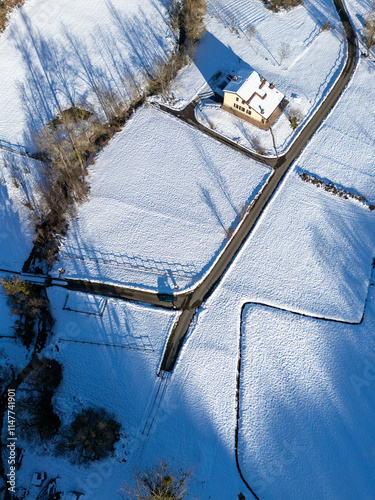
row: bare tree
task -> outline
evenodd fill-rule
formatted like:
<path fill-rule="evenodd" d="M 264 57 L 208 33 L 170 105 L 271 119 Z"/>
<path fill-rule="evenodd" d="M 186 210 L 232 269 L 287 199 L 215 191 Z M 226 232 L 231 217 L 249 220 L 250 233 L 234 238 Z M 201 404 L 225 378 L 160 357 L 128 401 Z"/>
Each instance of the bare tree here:
<path fill-rule="evenodd" d="M 175 54 L 171 54 L 170 58 L 166 62 L 162 59 L 158 58 L 154 64 L 154 77 L 150 82 L 147 90 L 149 94 L 156 94 L 161 93 L 165 101 L 168 101 L 170 94 L 170 86 L 172 81 L 183 64 L 182 56 Z"/>
<path fill-rule="evenodd" d="M 190 474 L 179 470 L 177 474 L 170 470 L 166 463 L 161 462 L 159 466 L 152 470 L 151 472 L 142 474 L 136 473 L 136 486 L 132 487 L 127 484 L 122 488 L 121 493 L 128 500 L 164 500 L 168 499 L 175 500 L 183 500 L 187 495 L 186 480 Z"/>
<path fill-rule="evenodd" d="M 266 152 L 264 147 L 257 136 L 254 136 L 251 140 L 251 144 L 254 150 L 260 155 L 265 155 L 265 151 Z"/>
<path fill-rule="evenodd" d="M 110 414 L 103 408 L 88 408 L 81 411 L 70 425 L 68 429 L 64 432 L 63 437 L 57 448 L 58 453 L 62 455 L 67 455 L 71 457 L 73 463 L 86 464 L 94 461 L 98 461 L 113 455 L 115 448 L 115 444 L 120 438 L 120 433 L 121 425 L 115 420 L 114 416 Z"/>
<path fill-rule="evenodd" d="M 234 14 L 230 11 L 227 11 L 226 16 L 226 20 L 228 24 L 229 30 L 233 33 L 237 35 L 239 34 L 239 30 L 238 30 L 236 18 Z"/>
<path fill-rule="evenodd" d="M 365 45 L 367 49 L 367 56 L 368 58 L 370 54 L 370 50 L 375 44 L 375 20 L 373 16 L 367 18 L 366 23 L 364 29 L 365 36 L 364 39 Z"/>
<path fill-rule="evenodd" d="M 280 47 L 278 53 L 280 59 L 279 66 L 281 66 L 282 62 L 290 56 L 290 46 L 288 43 L 284 42 L 282 42 Z"/>
<path fill-rule="evenodd" d="M 254 36 L 255 36 L 257 32 L 256 28 L 254 24 L 249 24 L 245 31 L 247 36 L 250 42 Z"/>
<path fill-rule="evenodd" d="M 202 37 L 206 30 L 204 22 L 204 17 L 207 11 L 206 0 L 184 0 L 182 12 L 183 20 L 186 32 L 186 36 L 189 41 L 195 43 Z"/>

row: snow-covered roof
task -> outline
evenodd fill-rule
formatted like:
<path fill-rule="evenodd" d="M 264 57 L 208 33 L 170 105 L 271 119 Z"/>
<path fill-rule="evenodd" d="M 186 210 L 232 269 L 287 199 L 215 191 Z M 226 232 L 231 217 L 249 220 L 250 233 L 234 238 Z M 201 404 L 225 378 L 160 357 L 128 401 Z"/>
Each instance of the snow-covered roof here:
<path fill-rule="evenodd" d="M 240 98 L 248 103 L 250 107 L 267 119 L 269 118 L 283 99 L 284 95 L 271 84 L 269 83 L 255 71 L 241 70 L 236 75 L 228 84 L 223 91 L 237 94 Z"/>

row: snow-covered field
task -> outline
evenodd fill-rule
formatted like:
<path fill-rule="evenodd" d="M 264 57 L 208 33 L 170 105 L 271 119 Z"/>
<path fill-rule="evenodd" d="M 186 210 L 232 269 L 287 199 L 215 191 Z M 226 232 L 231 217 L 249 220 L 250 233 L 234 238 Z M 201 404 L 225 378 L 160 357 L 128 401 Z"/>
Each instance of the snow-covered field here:
<path fill-rule="evenodd" d="M 350 322 L 360 321 L 363 311 L 363 304 L 366 297 L 375 248 L 374 213 L 359 203 L 351 200 L 344 200 L 300 180 L 298 166 L 288 176 L 266 209 L 264 216 L 259 222 L 240 252 L 235 265 L 228 270 L 227 293 L 236 293 L 239 289 L 247 301 L 256 301 L 313 315 Z"/>
<path fill-rule="evenodd" d="M 241 373 L 239 454 L 242 473 L 261 499 L 373 498 L 375 457 L 370 445 L 374 418 L 374 286 L 369 286 L 375 246 L 374 212 L 353 200 L 343 200 L 299 179 L 300 172 L 307 171 L 375 201 L 372 126 L 375 119 L 371 91 L 375 68 L 373 62 L 363 58 L 340 100 L 283 181 L 219 285 L 197 313 L 170 379 L 156 379 L 165 343 L 177 313 L 102 297 L 88 296 L 54 288 L 48 290 L 55 322 L 53 343 L 43 353 L 61 360 L 64 367 L 63 382 L 53 402 L 65 424 L 84 406 L 106 406 L 124 425 L 115 457 L 86 468 L 73 466 L 64 458 L 55 458 L 49 449 L 27 447 L 18 477 L 19 486 L 28 486 L 34 470 L 47 471 L 49 477 L 60 475 L 60 489 L 84 491 L 86 500 L 116 499 L 123 480 L 130 480 L 135 468 L 143 471 L 163 460 L 192 471 L 189 489 L 192 498 L 226 500 L 249 494 L 237 471 L 234 450 L 236 422 L 236 383 L 242 306 L 247 302 L 243 320 L 243 364 Z M 244 203 L 251 200 L 270 171 L 152 107 L 139 110 L 122 131 L 99 156 L 90 171 L 91 199 L 81 207 L 62 249 L 60 263 L 67 275 L 147 286 L 165 290 L 187 286 L 206 267 L 225 242 L 225 231 L 237 220 Z M 208 33 L 197 53 L 197 65 L 184 68 L 174 90 L 176 96 L 192 97 L 224 62 L 228 70 L 241 58 L 288 95 L 295 93 L 304 111 L 312 110 L 338 75 L 345 48 L 335 9 L 331 11 L 332 32 L 319 34 L 319 29 L 330 13 L 332 2 L 310 2 L 286 14 L 270 14 L 259 1 L 209 1 Z M 101 52 L 92 40 L 99 33 L 95 27 L 102 20 L 104 37 L 96 40 L 110 39 L 114 11 L 104 1 L 59 3 L 27 1 L 24 10 L 38 19 L 36 26 L 47 40 L 53 36 L 67 44 L 61 23 L 63 16 L 71 34 L 83 38 L 94 63 L 102 66 Z M 0 137 L 18 141 L 25 130 L 27 115 L 21 108 L 15 80 L 25 77 L 13 69 L 24 65 L 14 51 L 15 36 L 9 29 L 0 38 L 0 54 L 7 54 L 0 78 Z M 23 241 L 25 225 L 17 207 L 25 195 L 12 184 L 8 173 L 2 185 L 1 259 L 4 266 L 20 266 L 30 251 L 31 233 Z M 123 15 L 130 14 L 126 27 L 141 29 L 153 25 L 161 43 L 149 43 L 157 55 L 169 45 L 162 3 L 145 2 L 112 3 Z M 219 13 L 233 12 L 235 25 L 243 31 L 252 22 L 258 31 L 250 42 L 219 24 Z M 16 366 L 26 364 L 25 351 L 9 339 L 1 339 L 0 352 L 5 362 L 11 355 Z M 116 33 L 135 69 L 149 57 Z M 367 5 L 350 0 L 350 13 L 360 31 Z M 277 56 L 280 39 L 291 45 L 291 55 L 279 66 Z M 4 329 L 12 323 L 3 297 L 0 306 Z M 20 14 L 15 12 L 10 22 L 23 32 Z M 330 321 L 302 316 L 289 311 L 338 321 Z"/>
<path fill-rule="evenodd" d="M 283 485 L 302 483 L 310 464 L 307 452 L 312 448 L 314 460 L 319 452 L 332 457 L 336 450 L 343 454 L 347 445 L 356 453 L 357 467 L 366 467 L 360 475 L 363 482 L 362 491 L 367 493 L 373 485 L 362 436 L 371 433 L 374 407 L 369 399 L 363 402 L 367 414 L 355 417 L 356 401 L 343 393 L 348 383 L 353 399 L 357 397 L 350 381 L 352 373 L 363 376 L 366 352 L 373 352 L 373 286 L 368 297 L 374 248 L 373 213 L 356 202 L 341 199 L 300 180 L 296 170 L 290 173 L 262 215 L 255 229 L 215 291 L 199 310 L 196 321 L 191 327 L 168 387 L 168 393 L 182 411 L 171 413 L 165 423 L 156 427 L 147 444 L 147 464 L 155 460 L 154 452 L 158 442 L 163 442 L 168 455 L 179 449 L 184 450 L 186 464 L 193 462 L 195 469 L 191 493 L 204 498 L 232 498 L 241 492 L 250 496 L 235 467 L 236 389 L 237 364 L 242 305 L 248 302 L 259 302 L 311 315 L 356 323 L 361 321 L 368 296 L 363 325 L 355 326 L 306 318 L 290 313 L 274 313 L 272 319 L 246 314 L 247 349 L 252 354 L 251 367 L 248 362 L 242 371 L 245 381 L 257 377 L 257 393 L 250 391 L 241 396 L 241 413 L 246 421 L 246 427 L 241 427 L 240 456 L 245 478 L 261 498 L 280 498 L 277 492 L 278 479 L 283 475 Z M 307 427 L 299 429 L 299 438 L 306 429 L 314 415 L 314 404 L 319 408 L 327 408 L 327 414 L 319 413 L 321 435 L 314 447 L 293 439 L 293 426 L 296 421 Z M 346 471 L 333 465 L 323 473 L 312 461 L 309 476 L 318 490 L 330 492 Z M 277 389 L 282 404 L 264 413 L 264 401 L 257 394 L 267 394 Z M 274 369 L 268 378 L 264 344 L 284 369 L 278 377 Z M 338 424 L 337 433 L 342 439 L 338 445 L 327 433 L 331 422 L 338 422 L 343 414 L 352 420 Z M 321 386 L 327 391 L 331 388 L 332 406 L 313 385 L 318 377 L 322 378 Z M 294 338 L 295 329 L 288 330 L 288 318 L 302 318 L 298 337 Z M 305 379 L 306 370 L 313 370 L 314 377 L 295 387 L 289 371 L 300 381 Z M 298 490 L 286 489 L 281 498 L 301 499 Z M 340 494 L 322 497 L 344 500 L 352 499 L 340 489 Z M 257 460 L 263 452 L 274 457 L 272 464 Z M 300 393 L 306 404 L 300 416 L 297 397 Z M 257 348 L 252 347 L 253 330 L 258 333 Z M 302 498 L 314 499 L 320 496 L 307 494 L 304 488 Z M 353 473 L 349 491 L 355 491 L 355 477 Z M 335 391 L 344 397 L 341 402 L 334 398 Z M 331 447 L 327 452 L 323 447 L 325 438 Z M 318 340 L 316 333 L 314 325 L 321 325 Z M 336 347 L 341 370 L 335 359 Z M 345 354 L 345 345 L 354 347 Z M 293 403 L 294 413 L 286 413 Z M 281 389 L 288 383 L 289 392 Z M 353 368 L 349 356 L 355 357 Z M 258 305 L 261 311 L 271 309 Z M 339 339 L 346 332 L 347 340 Z M 298 460 L 305 460 L 298 469 Z M 311 333 L 306 331 L 311 323 Z M 252 426 L 254 416 L 256 427 Z M 366 424 L 366 430 L 359 429 Z"/>
<path fill-rule="evenodd" d="M 59 491 L 83 490 L 88 498 L 99 500 L 106 498 L 119 498 L 116 493 L 125 479 L 131 480 L 135 463 L 132 457 L 142 448 L 144 426 L 150 424 L 149 416 L 157 390 L 162 381 L 156 377 L 166 339 L 177 313 L 153 307 L 130 303 L 124 301 L 91 296 L 90 308 L 81 293 L 69 292 L 69 302 L 70 308 L 88 312 L 75 312 L 63 309 L 66 299 L 66 291 L 62 289 L 52 289 L 49 294 L 56 323 L 54 327 L 55 335 L 53 343 L 44 351 L 44 355 L 55 358 L 63 364 L 63 382 L 55 397 L 55 406 L 64 423 L 68 424 L 83 407 L 104 407 L 108 412 L 113 413 L 122 426 L 121 439 L 117 445 L 115 457 L 89 467 L 77 467 L 70 464 L 68 458 L 55 458 L 51 450 L 37 449 L 25 451 L 23 463 L 18 475 L 18 485 L 29 487 L 33 470 L 48 471 L 48 478 L 60 476 Z M 93 303 L 98 304 L 103 301 L 108 302 L 102 315 L 93 315 Z M 163 422 L 162 413 L 158 412 L 155 422 Z"/>
<path fill-rule="evenodd" d="M 132 78 L 139 84 L 143 83 L 145 70 L 158 57 L 164 57 L 171 45 L 171 34 L 167 24 L 167 13 L 163 3 L 150 0 L 94 0 L 67 0 L 61 3 L 50 0 L 27 0 L 23 8 L 13 12 L 7 30 L 0 36 L 0 58 L 2 65 L 0 76 L 0 139 L 23 143 L 28 128 L 40 127 L 56 115 L 56 99 L 69 104 L 70 99 L 77 101 L 83 98 L 95 103 L 94 88 L 104 84 L 106 89 L 126 93 L 126 86 Z"/>
<path fill-rule="evenodd" d="M 151 107 L 138 111 L 111 143 L 100 155 L 90 171 L 89 181 L 91 185 L 90 200 L 80 208 L 78 220 L 74 221 L 61 250 L 56 269 L 63 266 L 66 276 L 123 283 L 165 291 L 190 285 L 204 272 L 227 241 L 226 231 L 238 223 L 241 211 L 249 205 L 271 172 L 268 168 L 230 149 L 166 113 Z"/>
<path fill-rule="evenodd" d="M 375 74 L 375 62 L 360 58 L 355 72 L 346 90 L 343 94 L 335 109 L 313 137 L 308 147 L 299 158 L 298 163 L 307 171 L 337 183 L 353 191 L 366 197 L 370 203 L 375 204 L 375 184 L 374 180 L 375 170 L 374 158 L 375 152 L 375 145 L 372 132 L 372 125 L 375 121 L 375 110 L 371 104 L 370 95 L 366 93 L 371 87 Z"/>
<path fill-rule="evenodd" d="M 94 88 L 101 87 L 109 91 L 115 91 L 127 98 L 129 90 L 144 83 L 146 69 L 157 57 L 165 57 L 172 43 L 170 30 L 167 25 L 167 12 L 163 2 L 155 2 L 151 0 L 125 1 L 88 0 L 57 2 L 50 0 L 27 0 L 22 8 L 12 11 L 7 29 L 0 35 L 0 141 L 7 141 L 13 144 L 29 144 L 28 133 L 40 128 L 57 113 L 57 99 L 63 107 L 85 100 L 94 104 L 97 100 Z M 15 155 L 12 160 L 22 172 L 26 167 L 31 173 L 20 175 L 28 186 L 26 195 L 21 189 L 14 189 L 10 172 L 5 166 L 3 154 L 0 149 L 0 267 L 19 270 L 30 252 L 32 244 L 32 233 L 27 224 L 28 210 L 20 203 L 32 195 L 31 189 L 39 175 L 39 169 L 34 161 Z"/>
<path fill-rule="evenodd" d="M 372 286 L 368 306 L 362 325 L 353 326 L 313 319 L 258 305 L 249 305 L 245 308 L 242 347 L 239 443 L 241 469 L 248 482 L 254 485 L 261 498 L 273 499 L 288 498 L 371 499 L 375 490 L 375 456 L 369 445 L 375 414 L 373 397 L 375 372 L 375 342 L 373 324 L 375 291 Z"/>
<path fill-rule="evenodd" d="M 373 145 L 365 125 L 375 122 L 369 90 L 374 73 L 373 62 L 362 60 L 338 104 L 312 140 L 265 210 L 252 234 L 217 288 L 200 310 L 179 358 L 169 389 L 186 413 L 172 415 L 164 426 L 158 426 L 149 444 L 149 454 L 158 441 L 168 442 L 170 453 L 178 447 L 184 449 L 187 457 L 194 457 L 193 446 L 198 447 L 195 474 L 204 484 L 195 484 L 193 490 L 204 498 L 232 498 L 241 491 L 247 496 L 251 496 L 236 474 L 234 449 L 236 421 L 236 382 L 241 309 L 246 302 L 259 302 L 310 315 L 357 323 L 364 318 L 358 326 L 300 316 L 261 305 L 246 307 L 244 330 L 244 364 L 242 371 L 240 442 L 240 461 L 245 478 L 261 498 L 324 498 L 350 500 L 354 497 L 372 498 L 374 489 L 374 456 L 367 443 L 373 432 L 374 408 L 373 398 L 374 370 L 374 290 L 369 284 L 375 246 L 374 213 L 351 200 L 342 200 L 300 180 L 297 174 L 306 170 L 374 201 Z M 353 3 L 351 13 L 359 30 L 366 6 Z M 195 440 L 186 437 L 178 430 L 187 428 Z M 179 429 L 170 436 L 170 429 Z"/>
<path fill-rule="evenodd" d="M 0 150 L 0 269 L 19 271 L 30 253 L 32 246 L 32 242 L 33 228 L 28 224 L 29 209 L 22 204 L 32 199 L 34 195 L 30 189 L 39 173 L 32 172 L 31 169 L 36 167 L 37 162 L 25 162 L 23 157 L 16 155 L 10 154 Z M 13 169 L 17 169 L 16 174 L 16 184 L 12 178 Z M 7 167 L 5 167 L 4 158 L 6 158 Z M 21 183 L 17 180 L 21 178 Z"/>

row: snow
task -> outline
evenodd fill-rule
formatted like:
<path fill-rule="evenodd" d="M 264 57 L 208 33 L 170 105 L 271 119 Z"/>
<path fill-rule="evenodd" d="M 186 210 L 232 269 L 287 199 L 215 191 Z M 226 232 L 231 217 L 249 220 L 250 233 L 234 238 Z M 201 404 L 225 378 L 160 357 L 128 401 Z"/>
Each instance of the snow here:
<path fill-rule="evenodd" d="M 375 172 L 374 162 L 375 146 L 367 125 L 373 123 L 375 119 L 375 111 L 369 103 L 371 89 L 375 72 L 375 62 L 360 58 L 355 72 L 334 111 L 313 137 L 309 145 L 309 152 L 305 151 L 301 156 L 299 162 L 306 170 L 323 178 L 327 178 L 353 191 L 366 197 L 370 203 L 375 203 L 375 186 L 373 180 Z"/>
<path fill-rule="evenodd" d="M 34 470 L 47 470 L 49 477 L 59 476 L 62 491 L 83 490 L 88 500 L 119 497 L 117 491 L 124 480 L 131 480 L 135 468 L 143 471 L 164 459 L 193 472 L 188 490 L 193 498 L 234 499 L 241 492 L 250 496 L 237 471 L 234 450 L 236 422 L 236 387 L 242 305 L 246 304 L 243 319 L 243 364 L 241 373 L 239 455 L 243 475 L 261 498 L 373 498 L 374 455 L 368 445 L 374 421 L 374 287 L 369 285 L 375 244 L 374 213 L 356 201 L 341 199 L 300 180 L 299 175 L 304 170 L 368 198 L 375 203 L 373 144 L 370 132 L 374 117 L 371 89 L 375 66 L 372 60 L 361 59 L 352 79 L 337 104 L 284 179 L 220 283 L 198 311 L 170 379 L 156 379 L 165 343 L 177 313 L 133 303 L 50 288 L 48 292 L 55 320 L 53 343 L 42 354 L 57 357 L 64 365 L 64 378 L 53 403 L 66 424 L 83 406 L 104 406 L 123 423 L 123 433 L 115 457 L 86 468 L 71 465 L 67 459 L 53 457 L 52 448 L 27 448 L 17 479 L 19 486 L 28 486 Z M 95 161 L 90 171 L 91 199 L 79 211 L 62 249 L 61 260 L 67 275 L 162 289 L 188 286 L 204 271 L 225 242 L 225 230 L 236 222 L 244 203 L 249 203 L 270 172 L 157 109 L 142 108 Z M 343 67 L 345 47 L 335 8 L 329 17 L 334 30 L 319 34 L 333 3 L 310 2 L 287 13 L 271 14 L 261 2 L 209 1 L 208 32 L 197 52 L 196 64 L 183 69 L 173 89 L 180 106 L 201 90 L 218 68 L 229 72 L 241 66 L 238 57 L 272 82 L 309 116 L 325 96 Z M 103 68 L 104 34 L 97 49 L 93 40 L 99 20 L 106 35 L 114 25 L 103 0 L 54 3 L 29 0 L 23 9 L 46 40 L 54 38 L 65 47 L 69 45 L 60 24 L 63 18 L 74 36 L 82 38 L 95 66 Z M 26 82 L 22 58 L 16 52 L 11 29 L 0 37 L 0 56 L 5 69 L 0 76 L 0 139 L 22 140 L 28 115 L 22 109 L 16 81 Z M 31 236 L 20 208 L 26 192 L 12 185 L 11 176 L 2 168 L 2 239 L 0 259 L 3 266 L 20 266 L 30 251 Z M 160 44 L 148 44 L 159 55 L 169 45 L 163 11 L 150 2 L 130 2 L 113 4 L 141 26 L 156 26 Z M 1 339 L 1 351 L 21 366 L 26 364 L 25 350 L 10 339 Z M 357 30 L 361 30 L 366 5 L 348 0 Z M 284 131 L 275 137 L 280 151 L 290 143 L 283 114 L 277 122 Z M 291 54 L 280 66 L 277 52 L 281 39 L 290 44 Z M 127 53 L 136 72 L 145 56 L 135 47 Z M 12 324 L 2 297 L 0 307 L 4 331 Z M 242 140 L 251 132 L 236 133 L 235 122 L 222 132 Z M 250 43 L 242 32 L 251 23 L 256 24 L 257 32 Z M 24 33 L 19 11 L 12 15 L 10 25 Z M 240 34 L 232 33 L 227 15 L 231 14 Z M 223 18 L 229 27 L 224 29 L 216 17 Z"/>
<path fill-rule="evenodd" d="M 242 471 L 251 484 L 255 479 L 261 498 L 371 498 L 375 488 L 373 473 L 375 457 L 369 448 L 369 436 L 375 415 L 373 396 L 375 349 L 373 333 L 374 291 L 372 286 L 369 303 L 371 310 L 366 312 L 364 322 L 356 327 L 309 318 L 250 303 L 245 309 L 244 316 L 240 402 L 241 415 L 239 439 L 240 459 Z"/>
<path fill-rule="evenodd" d="M 221 109 L 221 105 L 206 100 L 196 107 L 195 112 L 197 120 L 203 125 L 211 129 L 223 136 L 244 147 L 250 151 L 259 153 L 268 156 L 275 157 L 276 153 L 273 144 L 271 132 L 262 130 L 241 118 L 229 113 L 225 110 Z M 285 152 L 288 147 L 296 137 L 296 134 L 291 127 L 288 117 L 286 113 L 282 113 L 273 125 L 272 130 L 275 139 L 276 149 L 279 155 Z"/>
<path fill-rule="evenodd" d="M 332 498 L 349 499 L 354 497 L 371 498 L 374 490 L 373 470 L 375 461 L 367 443 L 374 419 L 373 390 L 374 355 L 373 320 L 374 289 L 369 284 L 374 248 L 374 215 L 354 200 L 342 200 L 300 180 L 299 173 L 305 170 L 374 200 L 373 163 L 372 143 L 363 124 L 375 121 L 367 90 L 374 71 L 372 62 L 365 60 L 360 62 L 351 82 L 339 102 L 313 138 L 266 208 L 253 232 L 216 289 L 200 310 L 180 355 L 169 389 L 186 413 L 171 415 L 165 425 L 154 431 L 148 450 L 150 455 L 157 442 L 168 443 L 170 454 L 178 447 L 195 460 L 195 474 L 205 484 L 193 484 L 192 493 L 207 497 L 232 498 L 240 492 L 250 495 L 235 471 L 234 442 L 236 419 L 235 397 L 241 310 L 243 303 L 252 302 L 246 309 L 244 329 L 244 362 L 241 381 L 240 461 L 245 478 L 261 498 Z M 359 323 L 354 325 L 316 319 L 274 309 L 270 306 L 333 320 Z M 216 464 L 214 474 L 209 472 L 208 462 Z M 201 450 L 213 450 L 208 458 Z M 200 451 L 194 456 L 193 445 Z"/>
<path fill-rule="evenodd" d="M 367 292 L 375 246 L 374 213 L 359 203 L 351 199 L 345 200 L 324 191 L 301 180 L 297 165 L 287 176 L 267 207 L 261 219 L 239 253 L 235 265 L 228 270 L 228 293 L 234 293 L 238 289 L 249 301 L 253 300 L 313 315 L 350 322 L 360 321 L 363 311 L 363 305 Z"/>
<path fill-rule="evenodd" d="M 342 26 L 333 3 L 313 1 L 286 12 L 275 14 L 267 10 L 262 1 L 248 2 L 208 2 L 209 15 L 206 19 L 207 31 L 198 48 L 193 63 L 183 69 L 174 83 L 172 89 L 176 102 L 169 105 L 181 108 L 198 95 L 207 91 L 207 83 L 219 70 L 225 75 L 233 75 L 242 70 L 254 70 L 265 77 L 267 81 L 272 82 L 279 91 L 284 94 L 290 103 L 288 108 L 297 107 L 306 118 L 314 112 L 341 72 L 346 59 L 346 44 Z M 280 49 L 282 42 L 289 47 L 289 55 L 280 63 Z M 246 27 L 253 23 L 257 31 L 250 41 L 246 31 Z M 323 32 L 320 29 L 330 14 L 331 30 Z M 234 16 L 233 24 L 229 19 Z"/>
<path fill-rule="evenodd" d="M 33 199 L 34 195 L 31 190 L 35 178 L 30 171 L 30 167 L 32 168 L 36 166 L 37 162 L 31 162 L 27 165 L 23 158 L 12 154 L 6 153 L 0 150 L 0 269 L 19 271 L 27 258 L 32 248 L 32 242 L 33 230 L 30 226 L 28 220 L 30 211 L 22 204 Z M 6 163 L 9 167 L 4 167 Z"/>
<path fill-rule="evenodd" d="M 89 180 L 91 187 L 90 201 L 80 207 L 78 220 L 74 220 L 61 249 L 55 273 L 59 267 L 65 268 L 65 276 L 115 282 L 167 291 L 177 286 L 181 289 L 191 284 L 202 275 L 226 242 L 226 231 L 238 223 L 240 214 L 244 207 L 249 205 L 270 174 L 270 169 L 230 149 L 166 113 L 149 106 L 138 111 L 101 154 L 91 169 Z"/>
<path fill-rule="evenodd" d="M 156 375 L 168 333 L 177 315 L 175 312 L 115 299 L 108 299 L 107 306 L 102 316 L 75 312 L 63 309 L 66 298 L 66 290 L 54 288 L 48 292 L 56 322 L 54 329 L 54 340 L 42 354 L 57 359 L 63 364 L 63 381 L 54 398 L 54 405 L 64 424 L 68 424 L 83 407 L 103 407 L 122 424 L 121 439 L 116 446 L 115 456 L 91 466 L 81 467 L 71 465 L 67 457 L 54 458 L 52 449 L 28 448 L 25 452 L 22 467 L 18 473 L 18 486 L 28 487 L 32 473 L 36 470 L 48 472 L 48 478 L 60 476 L 59 491 L 83 490 L 87 499 L 119 498 L 117 491 L 125 480 L 131 480 L 135 463 L 132 458 L 143 441 L 142 431 L 149 415 L 150 405 L 154 399 L 160 382 Z M 77 305 L 82 301 L 82 293 L 68 292 L 71 303 Z M 162 421 L 160 413 L 156 421 Z M 97 296 L 98 301 L 107 299 Z"/>
<path fill-rule="evenodd" d="M 0 38 L 0 140 L 16 144 L 29 145 L 28 133 L 40 128 L 56 114 L 56 96 L 61 103 L 69 105 L 69 94 L 77 101 L 86 100 L 95 103 L 95 97 L 89 82 L 93 80 L 125 95 L 131 78 L 138 86 L 144 83 L 145 67 L 158 57 L 164 57 L 171 45 L 170 31 L 166 23 L 167 15 L 164 5 L 150 0 L 132 1 L 83 0 L 78 2 L 71 0 L 57 3 L 51 0 L 28 0 L 21 9 L 15 9 L 10 16 L 9 25 Z M 12 187 L 12 178 L 4 163 L 4 151 L 0 149 L 0 267 L 19 271 L 31 251 L 33 231 L 28 225 L 29 210 L 22 206 L 22 201 L 29 201 L 40 172 L 36 161 L 13 154 L 11 160 L 22 173 L 25 191 Z M 60 62 L 60 66 L 56 67 L 56 57 Z M 25 174 L 27 167 L 31 173 Z"/>
<path fill-rule="evenodd" d="M 183 68 L 172 87 L 173 97 L 167 105 L 177 108 L 183 107 L 188 101 L 202 95 L 203 107 L 198 109 L 198 118 L 207 126 L 214 127 L 215 131 L 253 151 L 258 148 L 253 145 L 258 143 L 267 155 L 275 156 L 272 137 L 268 131 L 264 131 L 255 126 L 216 107 L 206 106 L 208 95 L 214 91 L 220 93 L 219 85 L 226 81 L 226 76 L 254 70 L 262 75 L 284 95 L 289 103 L 272 127 L 275 142 L 278 154 L 285 153 L 297 135 L 314 113 L 341 73 L 346 59 L 346 43 L 341 24 L 334 7 L 330 15 L 331 30 L 322 32 L 321 27 L 327 19 L 333 4 L 327 3 L 310 2 L 288 12 L 275 14 L 270 11 L 260 1 L 249 4 L 245 2 L 233 2 L 227 5 L 209 2 L 209 11 L 210 15 L 207 19 L 207 33 L 198 47 L 193 64 Z M 290 52 L 281 65 L 279 55 L 281 41 L 289 46 Z M 299 116 L 299 126 L 295 131 L 290 127 L 289 116 Z M 249 40 L 245 28 L 255 22 L 256 34 Z M 236 34 L 229 19 L 234 16 L 234 26 L 240 31 Z M 219 72 L 223 73 L 220 79 L 212 77 Z"/>
<path fill-rule="evenodd" d="M 242 305 L 251 301 L 262 314 L 256 315 L 246 314 L 245 328 L 247 361 L 242 370 L 244 390 L 241 394 L 241 421 L 239 455 L 245 478 L 261 498 L 281 498 L 276 486 L 282 481 L 282 498 L 306 498 L 317 498 L 305 491 L 313 480 L 317 491 L 328 492 L 324 497 L 336 499 L 333 489 L 340 479 L 344 486 L 350 479 L 342 479 L 356 459 L 355 472 L 363 465 L 361 492 L 371 491 L 373 481 L 364 443 L 371 430 L 374 408 L 370 401 L 363 402 L 367 412 L 356 417 L 356 393 L 346 394 L 352 373 L 362 376 L 366 356 L 373 351 L 373 286 L 369 290 L 375 235 L 371 230 L 374 214 L 354 200 L 343 200 L 301 180 L 296 167 L 288 175 L 263 213 L 254 230 L 215 290 L 199 310 L 180 354 L 168 388 L 168 395 L 181 411 L 170 412 L 166 421 L 154 429 L 147 444 L 145 464 L 155 461 L 157 444 L 162 441 L 167 457 L 182 449 L 186 464 L 193 462 L 195 469 L 190 492 L 203 498 L 232 498 L 241 492 L 250 496 L 235 467 L 236 383 Z M 272 310 L 269 305 L 312 316 L 336 320 L 330 322 L 279 311 L 267 317 L 263 311 Z M 267 364 L 268 356 L 278 360 L 283 371 L 279 372 Z M 357 476 L 353 473 L 348 491 L 355 491 Z M 337 450 L 343 458 L 344 465 L 340 470 L 340 461 L 333 458 Z M 363 327 L 335 321 L 360 322 L 364 314 Z M 337 498 L 350 499 L 340 487 Z M 325 454 L 331 459 L 331 465 L 322 471 L 326 463 Z M 353 458 L 344 455 L 346 447 L 353 452 Z M 300 485 L 305 482 L 302 490 L 292 489 L 294 484 Z M 319 453 L 323 466 L 316 466 Z M 340 421 L 342 414 L 352 421 Z M 292 433 L 298 421 L 298 435 Z M 320 325 L 318 336 L 313 325 Z M 249 383 L 256 380 L 256 391 Z M 369 381 L 365 379 L 365 390 L 369 389 Z M 333 423 L 337 427 L 331 438 Z M 283 349 L 278 357 L 279 345 Z M 326 450 L 326 441 L 331 448 Z"/>
<path fill-rule="evenodd" d="M 78 101 L 82 99 L 96 103 L 91 83 L 124 93 L 131 79 L 138 85 L 144 84 L 144 73 L 155 58 L 163 58 L 171 46 L 171 35 L 167 23 L 167 14 L 163 3 L 150 0 L 108 0 L 66 0 L 62 3 L 51 0 L 28 0 L 23 7 L 12 12 L 7 30 L 0 36 L 0 58 L 3 67 L 0 76 L 0 139 L 23 144 L 29 126 L 33 130 L 42 126 L 56 114 L 56 98 L 69 104 L 69 96 Z M 60 68 L 56 68 L 56 57 L 60 62 Z"/>

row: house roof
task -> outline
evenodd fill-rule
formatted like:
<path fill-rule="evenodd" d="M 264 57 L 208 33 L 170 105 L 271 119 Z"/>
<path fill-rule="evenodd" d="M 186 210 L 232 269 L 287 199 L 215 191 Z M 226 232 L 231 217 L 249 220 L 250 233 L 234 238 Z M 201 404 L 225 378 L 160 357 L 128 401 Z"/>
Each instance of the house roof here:
<path fill-rule="evenodd" d="M 266 119 L 270 117 L 285 96 L 271 84 L 269 83 L 255 71 L 250 70 L 241 70 L 236 75 L 228 84 L 224 89 L 224 92 L 236 93 L 241 99 L 247 102 L 252 109 L 260 114 Z"/>

